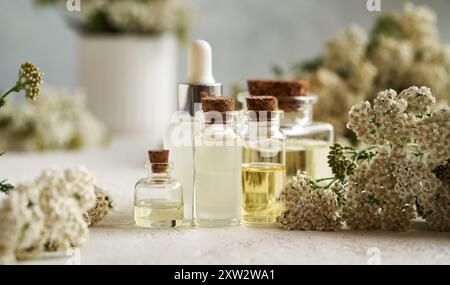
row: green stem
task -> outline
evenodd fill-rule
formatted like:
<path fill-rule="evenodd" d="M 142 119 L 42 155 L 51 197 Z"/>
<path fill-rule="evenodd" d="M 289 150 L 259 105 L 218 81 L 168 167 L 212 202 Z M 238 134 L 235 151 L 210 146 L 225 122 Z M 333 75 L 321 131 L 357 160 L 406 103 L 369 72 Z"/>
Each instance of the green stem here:
<path fill-rule="evenodd" d="M 333 182 L 334 184 L 338 179 L 339 178 L 334 178 L 333 181 L 331 181 L 328 185 L 324 187 L 324 189 L 328 189 L 332 184 L 333 186 Z"/>
<path fill-rule="evenodd" d="M 2 100 L 6 98 L 9 95 L 14 92 L 17 92 L 18 90 L 18 86 L 16 85 L 10 89 L 4 94 L 1 97 Z"/>
<path fill-rule="evenodd" d="M 314 181 L 317 182 L 321 182 L 335 179 L 335 177 L 331 177 L 327 178 L 324 178 L 316 180 Z"/>

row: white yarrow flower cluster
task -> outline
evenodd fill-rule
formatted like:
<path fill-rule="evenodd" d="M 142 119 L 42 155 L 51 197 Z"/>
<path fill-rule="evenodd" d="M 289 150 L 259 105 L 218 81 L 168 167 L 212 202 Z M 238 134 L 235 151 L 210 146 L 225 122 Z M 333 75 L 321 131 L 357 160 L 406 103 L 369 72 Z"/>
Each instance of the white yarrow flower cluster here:
<path fill-rule="evenodd" d="M 302 68 L 294 70 L 294 77 L 304 79 L 310 79 L 312 91 L 318 94 L 320 98 L 315 107 L 317 120 L 327 121 L 333 124 L 338 137 L 345 135 L 346 114 L 352 105 L 363 100 L 371 102 L 377 92 L 390 88 L 399 91 L 406 86 L 427 86 L 431 88 L 438 102 L 445 102 L 449 100 L 450 88 L 450 46 L 441 41 L 437 28 L 437 19 L 434 11 L 425 6 L 406 4 L 402 12 L 396 13 L 382 13 L 377 17 L 377 21 L 370 34 L 360 28 L 352 26 L 327 41 L 324 53 L 316 60 L 307 64 Z"/>
<path fill-rule="evenodd" d="M 1 201 L 0 208 L 0 216 L 2 220 L 0 224 L 0 262 L 5 263 L 11 262 L 17 259 L 26 259 L 31 258 L 45 251 L 63 251 L 73 247 L 81 246 L 86 241 L 88 234 L 88 226 L 83 219 L 83 213 L 94 207 L 96 201 L 95 188 L 95 178 L 82 167 L 67 168 L 63 173 L 53 170 L 45 170 L 34 180 L 19 184 L 10 194 Z"/>
<path fill-rule="evenodd" d="M 435 173 L 437 167 L 442 167 L 441 172 L 448 171 L 448 161 L 450 157 L 450 109 L 447 107 L 430 113 L 435 100 L 430 89 L 426 87 L 411 87 L 398 94 L 392 90 L 381 91 L 375 99 L 373 108 L 367 101 L 353 106 L 349 113 L 349 120 L 347 126 L 356 133 L 358 139 L 365 143 L 378 145 L 380 150 L 374 160 L 365 166 L 359 165 L 356 170 L 354 175 L 350 176 L 347 197 L 347 204 L 344 208 L 343 216 L 349 227 L 357 229 L 374 229 L 378 228 L 394 230 L 406 229 L 413 218 L 416 210 L 426 219 L 431 228 L 447 231 L 450 227 L 448 215 L 450 214 L 450 191 L 448 183 L 438 177 Z M 411 151 L 411 143 L 416 143 Z"/>
<path fill-rule="evenodd" d="M 420 151 L 424 152 L 428 163 L 435 167 L 442 165 L 450 158 L 450 107 L 445 107 L 434 112 L 428 117 L 426 117 L 418 122 L 415 128 L 415 135 Z"/>
<path fill-rule="evenodd" d="M 114 207 L 114 203 L 110 195 L 104 190 L 97 186 L 95 186 L 96 202 L 95 206 L 84 213 L 83 217 L 85 221 L 89 227 L 94 227 L 99 224 Z"/>
<path fill-rule="evenodd" d="M 281 199 L 283 202 L 285 209 L 278 218 L 278 222 L 287 230 L 303 230 L 308 231 L 312 230 L 319 231 L 336 231 L 341 229 L 341 219 L 338 212 L 339 208 L 338 203 L 339 194 L 342 190 L 341 184 L 337 183 L 330 189 L 312 189 L 310 184 L 311 180 L 306 174 L 298 173 L 284 188 L 281 194 Z"/>
<path fill-rule="evenodd" d="M 183 40 L 190 25 L 191 19 L 191 13 L 186 4 L 183 0 L 123 0 L 119 1 L 115 0 L 90 0 L 83 4 L 80 26 L 83 32 L 88 33 L 114 33 L 131 34 L 158 35 L 166 32 L 178 34 L 179 38 Z"/>
<path fill-rule="evenodd" d="M 348 227 L 352 229 L 367 230 L 383 229 L 384 230 L 406 230 L 416 217 L 416 213 L 415 204 L 417 195 L 421 193 L 433 193 L 441 183 L 432 173 L 425 164 L 417 160 L 411 158 L 404 152 L 387 151 L 386 149 L 381 149 L 376 157 L 368 164 L 361 165 L 357 167 L 354 174 L 349 177 L 348 191 L 346 195 L 346 204 L 343 209 L 343 217 Z"/>
<path fill-rule="evenodd" d="M 103 145 L 107 138 L 107 131 L 105 126 L 87 109 L 85 94 L 79 91 L 72 93 L 62 90 L 46 88 L 41 91 L 40 99 L 27 104 L 9 104 L 4 108 L 0 114 L 0 121 L 5 122 L 0 128 L 0 148 L 10 150 L 35 150 L 76 149 L 93 146 Z"/>
<path fill-rule="evenodd" d="M 426 87 L 411 87 L 404 90 L 399 94 L 392 89 L 380 92 L 374 101 L 373 107 L 368 101 L 354 105 L 349 112 L 349 119 L 346 127 L 353 131 L 363 143 L 381 145 L 388 143 L 392 146 L 401 148 L 414 141 L 416 129 L 421 120 L 416 115 L 429 111 L 435 100 L 430 89 Z"/>

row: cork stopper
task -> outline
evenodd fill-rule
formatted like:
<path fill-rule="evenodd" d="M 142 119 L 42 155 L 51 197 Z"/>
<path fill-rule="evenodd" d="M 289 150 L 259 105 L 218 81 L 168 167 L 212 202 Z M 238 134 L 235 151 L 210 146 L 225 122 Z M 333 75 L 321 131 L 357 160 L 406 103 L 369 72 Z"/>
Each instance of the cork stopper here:
<path fill-rule="evenodd" d="M 148 153 L 149 159 L 151 164 L 151 168 L 153 173 L 160 173 L 167 172 L 168 168 L 169 150 L 149 150 Z"/>
<path fill-rule="evenodd" d="M 276 97 L 270 96 L 252 96 L 246 98 L 247 106 L 247 110 L 255 112 L 249 115 L 252 116 L 256 116 L 256 120 L 259 121 L 271 120 L 273 116 L 272 112 L 278 110 L 278 101 Z"/>
<path fill-rule="evenodd" d="M 205 97 L 201 99 L 202 106 L 202 110 L 205 112 L 215 111 L 223 113 L 225 112 L 232 111 L 235 109 L 235 101 L 233 97 L 217 96 L 219 97 Z"/>
<path fill-rule="evenodd" d="M 249 93 L 252 95 L 265 95 L 279 97 L 304 96 L 308 93 L 309 89 L 309 81 L 305 80 L 249 80 L 247 81 Z"/>
<path fill-rule="evenodd" d="M 214 124 L 218 124 L 226 122 L 226 112 L 234 111 L 235 107 L 235 99 L 232 97 L 219 96 L 217 97 L 205 97 L 201 99 L 202 107 L 203 112 L 205 112 L 205 118 L 207 123 Z M 208 115 L 208 112 L 219 112 L 222 116 L 222 120 L 217 120 L 216 114 L 212 113 Z"/>
<path fill-rule="evenodd" d="M 269 111 L 267 112 L 279 110 L 278 109 L 278 102 L 276 98 L 272 96 L 253 96 L 246 98 L 247 104 L 247 108 L 248 110 L 257 111 Z"/>

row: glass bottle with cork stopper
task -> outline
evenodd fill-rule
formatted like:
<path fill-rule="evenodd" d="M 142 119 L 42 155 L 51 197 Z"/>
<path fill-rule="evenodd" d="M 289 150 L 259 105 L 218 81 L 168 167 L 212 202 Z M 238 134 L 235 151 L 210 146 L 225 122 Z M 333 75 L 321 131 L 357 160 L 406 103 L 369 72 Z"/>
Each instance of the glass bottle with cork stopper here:
<path fill-rule="evenodd" d="M 240 173 L 241 155 L 241 149 L 240 136 L 235 132 L 236 114 L 234 97 L 206 97 L 201 99 L 202 111 L 197 114 L 199 120 L 201 124 L 201 128 L 194 138 L 194 200 L 193 219 L 194 225 L 201 227 L 216 227 L 236 225 L 240 223 L 241 187 Z"/>
<path fill-rule="evenodd" d="M 249 94 L 254 95 L 270 94 L 278 99 L 279 108 L 285 113 L 281 122 L 281 128 L 286 135 L 286 170 L 288 179 L 296 175 L 297 171 L 305 171 L 312 177 L 317 179 L 329 177 L 331 175 L 331 171 L 327 163 L 327 156 L 331 145 L 334 139 L 334 135 L 333 126 L 328 123 L 313 121 L 313 107 L 318 99 L 316 95 L 309 94 L 309 85 L 308 81 L 302 80 L 294 81 L 272 80 L 248 80 Z"/>
<path fill-rule="evenodd" d="M 243 148 L 242 165 L 241 169 L 242 175 L 243 210 L 241 220 L 246 223 L 257 224 L 270 224 L 276 222 L 277 217 L 281 214 L 282 206 L 279 197 L 283 187 L 285 178 L 285 136 L 280 129 L 280 120 L 282 112 L 278 111 L 277 98 L 270 96 L 254 96 L 246 98 L 247 107 L 248 111 L 243 112 L 246 122 L 244 128 L 241 134 L 243 141 Z"/>
<path fill-rule="evenodd" d="M 183 223 L 183 189 L 180 183 L 170 176 L 171 166 L 169 162 L 169 150 L 151 150 L 148 152 L 150 161 L 149 168 L 150 173 L 148 177 L 139 180 L 135 187 L 134 206 L 135 204 L 135 222 L 137 226 L 149 228 L 166 228 L 177 227 Z"/>

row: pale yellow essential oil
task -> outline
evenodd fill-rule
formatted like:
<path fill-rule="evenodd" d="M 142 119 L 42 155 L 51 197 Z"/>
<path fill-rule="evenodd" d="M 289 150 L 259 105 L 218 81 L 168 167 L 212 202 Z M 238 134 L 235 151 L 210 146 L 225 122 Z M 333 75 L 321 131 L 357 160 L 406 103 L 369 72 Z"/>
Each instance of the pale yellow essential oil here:
<path fill-rule="evenodd" d="M 283 209 L 279 196 L 282 189 L 285 177 L 285 165 L 277 163 L 257 162 L 259 163 L 250 163 L 242 165 L 242 178 L 243 200 L 243 204 L 242 221 L 246 223 L 261 224 L 274 223 L 279 215 L 280 215 Z"/>
<path fill-rule="evenodd" d="M 310 177 L 317 179 L 331 177 L 331 171 L 327 163 L 327 156 L 329 151 L 330 143 L 318 140 L 298 140 L 294 141 L 288 142 L 286 148 L 286 171 L 287 179 L 289 179 L 296 175 L 298 170 L 306 172 Z"/>
<path fill-rule="evenodd" d="M 137 226 L 151 228 L 171 228 L 179 226 L 183 223 L 183 203 L 177 202 L 173 202 L 168 200 L 162 199 L 153 199 L 151 200 L 143 200 L 138 202 L 135 206 L 135 222 Z"/>
<path fill-rule="evenodd" d="M 230 142 L 230 146 L 221 145 L 226 138 L 220 136 L 216 138 L 206 137 L 197 137 L 195 152 L 194 217 L 194 225 L 202 227 L 216 227 L 237 225 L 240 221 L 241 209 L 241 189 L 240 172 L 242 147 L 239 144 L 239 137 L 235 135 L 229 137 Z"/>

